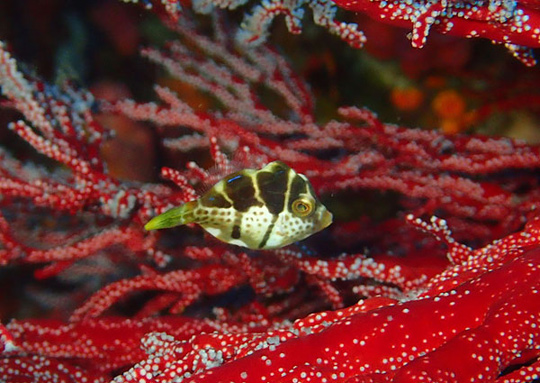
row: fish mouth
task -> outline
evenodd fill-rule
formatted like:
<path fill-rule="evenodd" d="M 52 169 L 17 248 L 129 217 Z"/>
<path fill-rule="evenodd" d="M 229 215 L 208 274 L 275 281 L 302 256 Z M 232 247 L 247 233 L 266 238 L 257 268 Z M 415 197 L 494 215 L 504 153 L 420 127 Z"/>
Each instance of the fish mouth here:
<path fill-rule="evenodd" d="M 333 217 L 332 213 L 330 213 L 327 209 L 323 214 L 321 218 L 320 225 L 321 230 L 327 227 L 332 223 Z"/>

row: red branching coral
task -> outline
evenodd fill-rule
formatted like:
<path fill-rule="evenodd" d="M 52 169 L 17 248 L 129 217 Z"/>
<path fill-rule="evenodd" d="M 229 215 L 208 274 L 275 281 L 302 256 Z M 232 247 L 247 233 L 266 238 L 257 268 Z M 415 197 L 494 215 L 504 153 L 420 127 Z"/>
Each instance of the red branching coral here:
<path fill-rule="evenodd" d="M 19 112 L 24 118 L 10 125 L 13 131 L 57 166 L 38 166 L 2 150 L 0 160 L 1 175 L 0 266 L 13 269 L 37 264 L 36 277 L 68 282 L 77 292 L 54 300 L 64 320 L 14 320 L 0 328 L 0 374 L 8 382 L 52 381 L 63 382 L 217 382 L 329 382 L 444 381 L 526 382 L 538 377 L 540 290 L 540 220 L 537 215 L 540 148 L 514 140 L 476 135 L 455 136 L 381 123 L 372 112 L 353 107 L 339 109 L 340 119 L 318 125 L 310 92 L 284 59 L 271 48 L 235 49 L 217 22 L 214 40 L 197 33 L 194 25 L 182 20 L 168 26 L 180 36 L 163 49 L 145 48 L 143 55 L 166 70 L 169 76 L 210 95 L 214 106 L 200 111 L 170 89 L 156 85 L 157 102 L 102 101 L 68 84 L 52 87 L 22 72 L 4 45 L 0 46 L 0 81 L 5 105 Z M 141 225 L 154 215 L 198 196 L 197 187 L 214 182 L 237 167 L 256 167 L 280 159 L 308 177 L 318 193 L 342 210 L 359 197 L 353 193 L 369 190 L 393 194 L 391 218 L 362 218 L 348 223 L 337 221 L 309 251 L 298 244 L 281 250 L 253 252 L 218 243 L 193 227 L 146 234 Z M 174 167 L 162 167 L 163 184 L 138 184 L 117 180 L 108 173 L 99 148 L 110 133 L 96 122 L 97 114 L 118 113 L 153 126 L 163 149 L 188 159 Z M 217 171 L 207 170 L 193 160 L 196 152 L 208 152 Z M 54 218 L 54 224 L 35 225 L 44 214 Z M 121 309 L 122 302 L 137 296 L 135 307 Z M 115 274 L 111 264 L 128 272 Z M 369 248 L 369 254 L 360 254 L 358 248 Z"/>
<path fill-rule="evenodd" d="M 337 5 L 351 11 L 362 12 L 377 20 L 399 26 L 412 27 L 411 42 L 414 47 L 422 47 L 426 42 L 427 37 L 432 29 L 440 33 L 470 38 L 477 37 L 487 38 L 496 43 L 503 44 L 518 58 L 527 65 L 535 65 L 536 61 L 532 56 L 530 48 L 540 47 L 540 6 L 536 1 L 478 0 L 422 0 L 416 1 L 392 0 L 388 1 L 374 0 L 333 0 Z"/>
<path fill-rule="evenodd" d="M 312 382 L 341 381 L 354 382 L 439 382 L 494 381 L 504 369 L 514 364 L 536 359 L 540 350 L 533 343 L 540 335 L 537 324 L 540 317 L 540 253 L 538 249 L 526 250 L 532 246 L 537 248 L 539 229 L 537 219 L 516 240 L 515 236 L 507 237 L 494 246 L 489 246 L 478 251 L 482 255 L 469 262 L 469 267 L 462 264 L 449 268 L 445 273 L 472 272 L 477 277 L 459 278 L 465 282 L 432 296 L 398 303 L 374 297 L 343 310 L 313 314 L 284 330 L 266 332 L 266 337 L 223 333 L 195 336 L 186 344 L 160 334 L 154 341 L 164 346 L 114 381 L 119 382 L 136 381 L 150 375 L 156 382 L 178 377 L 187 382 L 208 382 L 223 381 L 246 382 L 270 381 L 289 382 L 301 381 Z M 539 366 L 537 362 L 497 380 L 502 382 L 521 377 L 523 382 L 533 377 Z M 505 259 L 490 262 L 491 257 Z"/>

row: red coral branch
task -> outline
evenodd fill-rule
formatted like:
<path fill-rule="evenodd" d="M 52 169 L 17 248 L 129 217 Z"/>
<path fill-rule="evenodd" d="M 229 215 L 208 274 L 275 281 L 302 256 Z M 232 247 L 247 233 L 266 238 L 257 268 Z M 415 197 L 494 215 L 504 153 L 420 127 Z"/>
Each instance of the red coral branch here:
<path fill-rule="evenodd" d="M 531 66 L 537 64 L 528 48 L 540 47 L 540 8 L 536 2 L 521 1 L 471 0 L 451 0 L 447 1 L 437 0 L 417 0 L 413 1 L 395 0 L 386 1 L 378 0 L 333 0 L 338 6 L 356 12 L 362 12 L 379 21 L 398 26 L 412 28 L 411 37 L 412 46 L 421 48 L 425 43 L 431 29 L 441 33 L 470 38 L 475 37 L 487 38 L 496 43 L 503 44 L 518 58 L 526 65 Z"/>
<path fill-rule="evenodd" d="M 476 265 L 461 265 L 474 272 L 481 264 L 482 272 L 470 274 L 459 283 L 430 297 L 397 303 L 391 300 L 371 299 L 346 309 L 315 314 L 294 324 L 289 331 L 269 332 L 263 343 L 259 340 L 247 342 L 253 335 L 244 334 L 239 338 L 223 334 L 203 335 L 192 338 L 188 348 L 180 347 L 176 341 L 162 345 L 176 362 L 172 365 L 155 361 L 153 356 L 124 375 L 118 382 L 128 381 L 142 374 L 142 367 L 153 376 L 152 382 L 175 378 L 197 383 L 220 381 L 250 382 L 267 380 L 292 382 L 299 378 L 311 381 L 374 381 L 415 382 L 421 379 L 431 382 L 467 381 L 477 378 L 493 381 L 502 371 L 527 355 L 531 361 L 540 353 L 532 340 L 540 337 L 540 330 L 536 324 L 540 318 L 540 251 L 538 246 L 529 251 L 531 237 L 538 241 L 538 220 L 534 220 L 525 231 L 500 240 L 498 254 L 504 256 L 505 262 L 501 264 L 489 258 L 475 257 Z M 491 251 L 492 245 L 478 250 L 477 254 L 485 254 Z M 447 273 L 456 273 L 460 270 L 456 266 L 448 268 Z M 219 358 L 205 359 L 205 355 L 219 355 Z M 440 276 L 431 281 L 445 281 Z M 520 249 L 519 255 L 510 249 Z M 252 352 L 238 352 L 247 348 Z"/>

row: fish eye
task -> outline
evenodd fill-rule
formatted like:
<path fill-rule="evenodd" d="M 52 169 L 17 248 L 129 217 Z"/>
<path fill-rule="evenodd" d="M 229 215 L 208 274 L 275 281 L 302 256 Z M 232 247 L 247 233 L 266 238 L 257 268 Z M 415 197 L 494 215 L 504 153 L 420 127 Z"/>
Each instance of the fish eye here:
<path fill-rule="evenodd" d="M 314 209 L 314 202 L 308 198 L 302 197 L 297 199 L 292 203 L 292 210 L 295 215 L 299 217 L 307 217 L 313 213 Z"/>

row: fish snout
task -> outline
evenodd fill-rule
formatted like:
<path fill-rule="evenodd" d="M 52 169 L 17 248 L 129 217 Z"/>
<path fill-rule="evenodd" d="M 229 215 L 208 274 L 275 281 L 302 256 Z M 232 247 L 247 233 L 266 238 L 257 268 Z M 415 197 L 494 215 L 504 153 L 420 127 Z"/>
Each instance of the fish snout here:
<path fill-rule="evenodd" d="M 321 217 L 320 224 L 321 229 L 323 229 L 327 227 L 332 223 L 333 219 L 333 215 L 327 210 L 325 210 L 322 215 Z"/>

